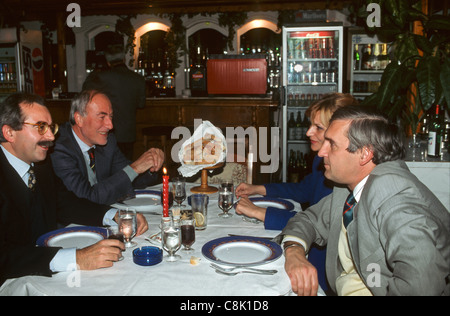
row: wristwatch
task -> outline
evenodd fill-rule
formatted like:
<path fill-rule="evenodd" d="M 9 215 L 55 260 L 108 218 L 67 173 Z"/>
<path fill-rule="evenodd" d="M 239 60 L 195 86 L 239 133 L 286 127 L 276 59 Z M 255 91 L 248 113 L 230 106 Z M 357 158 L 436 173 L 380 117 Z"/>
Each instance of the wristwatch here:
<path fill-rule="evenodd" d="M 286 250 L 289 248 L 294 247 L 299 247 L 303 248 L 303 249 L 306 253 L 306 250 L 304 246 L 299 243 L 294 243 L 296 242 L 292 243 L 288 245 L 285 248 L 284 246 L 283 252 L 284 256 L 286 254 Z"/>

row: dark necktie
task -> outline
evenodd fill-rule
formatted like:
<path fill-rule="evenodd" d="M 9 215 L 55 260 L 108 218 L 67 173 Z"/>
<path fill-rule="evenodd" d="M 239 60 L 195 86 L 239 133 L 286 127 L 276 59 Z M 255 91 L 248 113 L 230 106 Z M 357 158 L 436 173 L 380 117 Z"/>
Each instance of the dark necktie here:
<path fill-rule="evenodd" d="M 353 195 L 353 193 L 350 193 L 346 200 L 343 211 L 343 220 L 344 226 L 346 229 L 348 225 L 353 219 L 353 211 L 354 207 L 356 204 L 357 203 L 355 198 Z"/>
<path fill-rule="evenodd" d="M 90 161 L 90 167 L 95 174 L 95 157 L 94 152 L 95 148 L 90 148 L 88 151 L 88 153 Z"/>
<path fill-rule="evenodd" d="M 28 182 L 28 186 L 31 191 L 34 191 L 36 184 L 36 177 L 35 173 L 34 168 L 33 166 L 30 166 L 30 168 L 28 172 L 29 174 Z"/>

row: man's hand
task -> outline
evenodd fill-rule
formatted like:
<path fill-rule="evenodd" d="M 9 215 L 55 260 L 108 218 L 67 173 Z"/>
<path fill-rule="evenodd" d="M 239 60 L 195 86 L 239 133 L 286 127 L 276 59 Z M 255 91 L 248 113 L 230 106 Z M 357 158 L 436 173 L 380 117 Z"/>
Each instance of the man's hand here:
<path fill-rule="evenodd" d="M 138 213 L 136 214 L 137 222 L 137 229 L 136 236 L 138 236 L 144 233 L 148 230 L 148 223 L 144 216 L 140 213 Z"/>
<path fill-rule="evenodd" d="M 134 162 L 130 166 L 134 169 L 136 173 L 141 174 L 147 171 L 154 172 L 160 170 L 164 162 L 165 157 L 163 151 L 159 149 L 151 148 L 145 152 Z"/>
<path fill-rule="evenodd" d="M 255 185 L 244 183 L 242 183 L 236 188 L 235 193 L 237 198 L 246 197 L 248 197 L 252 195 L 259 194 L 265 196 L 266 194 L 266 190 L 264 186 L 262 185 Z"/>
<path fill-rule="evenodd" d="M 111 267 L 113 263 L 119 260 L 122 256 L 121 252 L 125 250 L 124 243 L 117 240 L 105 239 L 93 245 L 76 251 L 76 261 L 81 270 L 93 270 L 102 268 Z"/>
<path fill-rule="evenodd" d="M 236 213 L 239 214 L 243 214 L 249 217 L 254 218 L 255 218 L 264 222 L 266 213 L 266 208 L 259 207 L 257 206 L 253 203 L 246 197 L 242 197 L 239 201 L 236 206 Z"/>
<path fill-rule="evenodd" d="M 305 250 L 301 247 L 296 246 L 286 249 L 285 256 L 286 256 L 285 269 L 290 279 L 293 292 L 300 296 L 313 296 L 317 295 L 318 289 L 318 277 L 316 268 L 308 261 L 306 257 Z M 290 242 L 287 242 L 285 247 L 291 244 Z"/>

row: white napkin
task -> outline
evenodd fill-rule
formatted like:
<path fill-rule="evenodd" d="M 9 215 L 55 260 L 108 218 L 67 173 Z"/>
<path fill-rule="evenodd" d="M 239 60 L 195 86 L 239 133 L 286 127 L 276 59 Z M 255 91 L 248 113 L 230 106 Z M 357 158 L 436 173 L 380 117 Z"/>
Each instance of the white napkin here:
<path fill-rule="evenodd" d="M 190 177 L 196 174 L 201 170 L 205 168 L 214 166 L 225 161 L 227 153 L 227 145 L 226 140 L 221 130 L 208 121 L 203 121 L 201 125 L 196 129 L 192 137 L 182 144 L 178 155 L 182 166 L 177 170 L 185 177 Z M 194 161 L 185 161 L 186 156 L 185 155 L 186 152 L 190 153 L 191 144 L 197 144 L 194 149 L 201 149 L 201 152 L 194 150 Z M 211 147 L 220 152 L 216 155 L 217 159 L 211 159 Z M 208 144 L 208 146 L 201 147 L 202 142 L 207 140 L 211 140 Z M 211 163 L 200 164 L 204 160 Z"/>

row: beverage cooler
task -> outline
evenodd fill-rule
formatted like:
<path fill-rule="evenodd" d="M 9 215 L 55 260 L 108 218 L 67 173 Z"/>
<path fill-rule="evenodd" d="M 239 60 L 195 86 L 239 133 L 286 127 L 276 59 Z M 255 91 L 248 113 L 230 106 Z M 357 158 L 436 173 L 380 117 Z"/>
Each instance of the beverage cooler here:
<path fill-rule="evenodd" d="M 352 30 L 348 33 L 351 40 L 351 46 L 349 50 L 349 56 L 352 56 L 351 67 L 349 67 L 350 81 L 350 93 L 356 98 L 361 101 L 372 94 L 377 92 L 380 85 L 381 78 L 384 70 L 390 62 L 389 53 L 390 44 L 382 42 L 376 35 L 370 36 L 357 30 Z"/>
<path fill-rule="evenodd" d="M 299 182 L 306 172 L 306 160 L 311 157 L 309 139 L 305 136 L 310 124 L 309 118 L 305 116 L 305 112 L 311 103 L 319 99 L 325 94 L 333 92 L 342 92 L 343 72 L 343 25 L 336 23 L 326 23 L 319 25 L 301 25 L 293 27 L 283 27 L 283 91 L 285 95 L 283 99 L 282 142 L 282 182 Z"/>
<path fill-rule="evenodd" d="M 10 94 L 19 91 L 24 91 L 38 94 L 45 97 L 45 88 L 44 65 L 42 45 L 42 35 L 41 31 L 30 30 L 17 32 L 15 28 L 0 29 L 0 102 Z"/>

